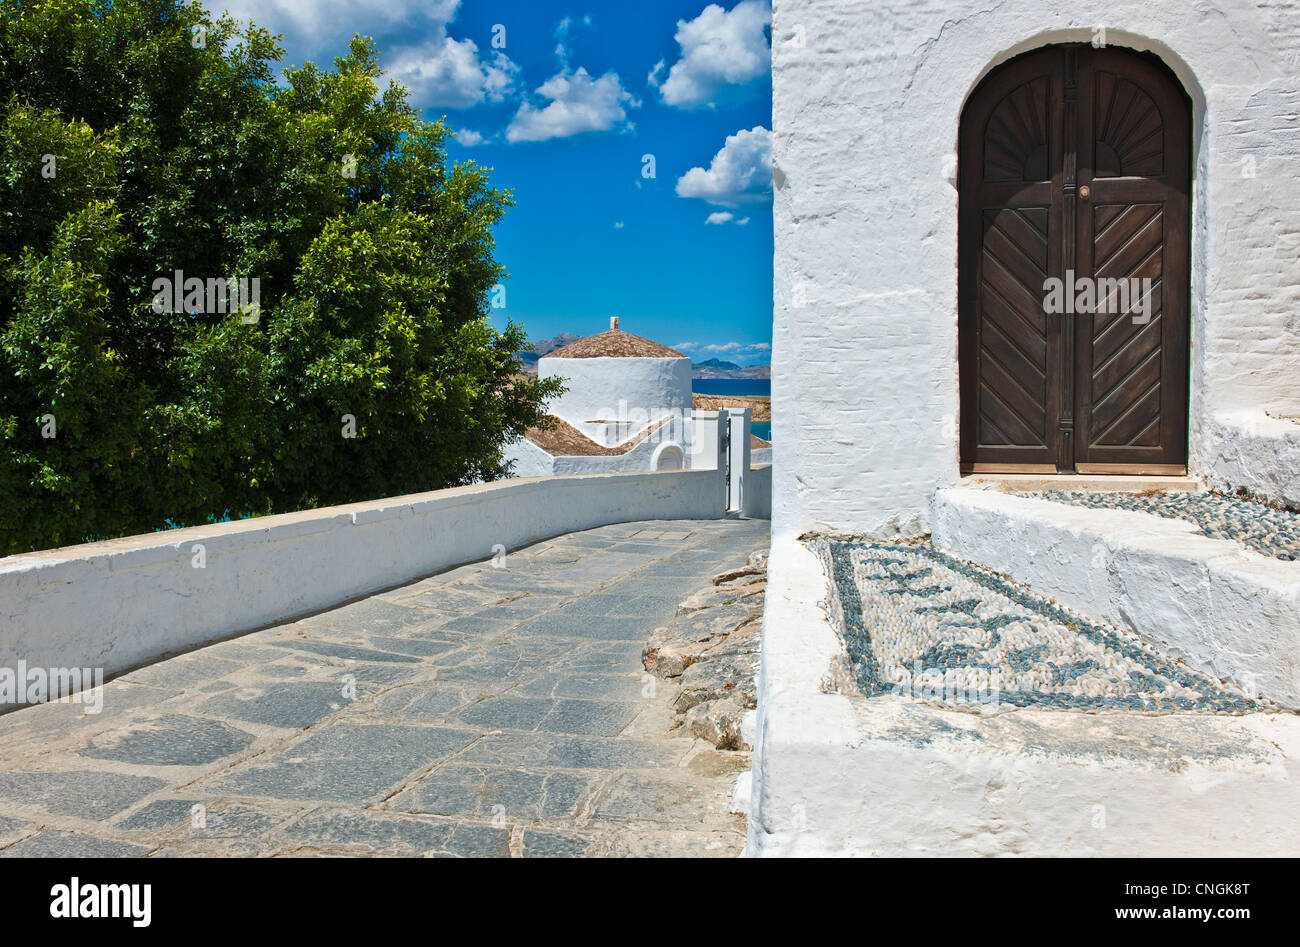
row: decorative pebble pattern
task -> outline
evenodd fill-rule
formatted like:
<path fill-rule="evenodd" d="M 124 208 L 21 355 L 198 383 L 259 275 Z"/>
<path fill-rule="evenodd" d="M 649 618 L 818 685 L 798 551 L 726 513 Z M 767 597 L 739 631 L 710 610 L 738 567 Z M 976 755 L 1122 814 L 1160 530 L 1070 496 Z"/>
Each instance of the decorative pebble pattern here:
<path fill-rule="evenodd" d="M 1265 705 L 1191 668 L 1175 663 L 1133 636 L 1080 617 L 973 564 L 943 554 L 927 545 L 814 540 L 812 546 L 828 567 L 836 594 L 831 604 L 841 622 L 853 677 L 865 697 L 894 693 L 947 707 L 985 712 L 1031 707 L 1104 713 L 1204 713 L 1237 714 L 1266 709 Z"/>
<path fill-rule="evenodd" d="M 1043 491 L 1021 493 L 1017 495 L 1095 509 L 1115 509 L 1139 512 L 1190 522 L 1208 537 L 1233 541 L 1267 556 L 1288 561 L 1300 559 L 1300 515 L 1249 500 L 1212 493 L 1173 492 L 1157 494 L 1139 494 L 1116 492 Z"/>

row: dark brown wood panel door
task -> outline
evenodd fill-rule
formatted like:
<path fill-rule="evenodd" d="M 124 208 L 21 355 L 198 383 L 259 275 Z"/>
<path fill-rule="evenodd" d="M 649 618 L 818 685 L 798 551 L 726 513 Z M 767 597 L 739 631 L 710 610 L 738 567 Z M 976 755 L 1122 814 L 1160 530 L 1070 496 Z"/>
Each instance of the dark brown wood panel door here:
<path fill-rule="evenodd" d="M 1077 274 L 1097 279 L 1098 295 L 1110 301 L 1090 318 L 1076 317 L 1076 427 L 1075 462 L 1078 469 L 1183 467 L 1186 463 L 1188 414 L 1190 109 L 1185 93 L 1163 67 L 1123 49 L 1082 50 L 1078 64 L 1079 114 L 1089 119 L 1080 125 L 1078 184 L 1088 190 L 1088 200 L 1078 200 Z M 1125 283 L 1130 287 L 1129 312 L 1119 312 L 1125 300 L 1114 300 Z"/>
<path fill-rule="evenodd" d="M 1177 83 L 1160 64 L 1126 50 L 1057 45 L 1027 54 L 994 71 L 977 89 L 963 113 L 960 150 L 960 281 L 961 459 L 966 470 L 1168 470 L 1185 465 L 1187 428 L 1189 105 Z M 1070 300 L 1064 312 L 1047 312 L 1048 280 L 1055 280 Z M 1077 288 L 1093 287 L 1074 312 Z"/>

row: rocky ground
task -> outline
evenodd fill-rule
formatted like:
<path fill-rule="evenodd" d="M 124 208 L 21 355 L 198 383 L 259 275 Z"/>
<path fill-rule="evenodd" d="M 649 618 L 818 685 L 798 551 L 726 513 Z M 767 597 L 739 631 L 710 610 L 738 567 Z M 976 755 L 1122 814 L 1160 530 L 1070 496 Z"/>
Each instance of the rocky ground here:
<path fill-rule="evenodd" d="M 710 395 L 695 393 L 693 397 L 693 407 L 697 410 L 716 410 L 722 407 L 744 408 L 748 407 L 752 409 L 751 420 L 755 422 L 764 422 L 771 421 L 771 398 L 766 396 Z"/>
<path fill-rule="evenodd" d="M 763 597 L 766 586 L 766 552 L 755 552 L 743 568 L 718 573 L 711 585 L 694 593 L 680 605 L 671 622 L 655 630 L 643 653 L 643 663 L 647 670 L 680 686 L 671 704 L 676 715 L 675 728 L 692 737 L 702 739 L 722 750 L 750 750 L 744 727 L 747 714 L 756 707 L 756 682 L 759 660 Z"/>

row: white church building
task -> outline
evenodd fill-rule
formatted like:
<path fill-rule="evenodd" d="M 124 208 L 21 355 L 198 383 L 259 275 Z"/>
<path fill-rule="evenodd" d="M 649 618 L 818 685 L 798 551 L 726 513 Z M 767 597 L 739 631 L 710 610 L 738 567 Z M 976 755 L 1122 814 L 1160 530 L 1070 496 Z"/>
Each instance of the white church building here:
<path fill-rule="evenodd" d="M 530 429 L 525 436 L 507 447 L 505 455 L 516 478 L 568 474 L 640 472 L 717 468 L 719 453 L 719 411 L 694 411 L 692 400 L 692 364 L 689 357 L 665 345 L 620 329 L 618 316 L 613 316 L 607 331 L 572 342 L 538 359 L 539 378 L 562 378 L 567 390 L 548 404 L 551 426 Z M 723 442 L 736 444 L 736 462 L 767 463 L 770 444 L 751 435 L 749 409 L 730 409 Z"/>
<path fill-rule="evenodd" d="M 750 854 L 1293 854 L 1300 850 L 1300 717 L 1300 570 L 1292 512 L 1300 501 L 1300 3 L 1229 0 L 1192 4 L 1132 0 L 978 3 L 973 0 L 775 0 L 772 28 L 774 192 L 773 511 L 749 847 Z M 1007 653 L 1029 674 L 991 717 L 918 692 L 912 656 L 980 678 L 1000 649 L 1098 624 L 1067 662 L 1048 644 Z M 1277 520 L 1268 543 L 1243 540 L 1246 531 Z M 986 604 L 1004 610 L 991 632 Z M 1052 287 L 1069 306 L 1046 305 Z M 1160 681 L 1151 700 L 1135 691 Z"/>

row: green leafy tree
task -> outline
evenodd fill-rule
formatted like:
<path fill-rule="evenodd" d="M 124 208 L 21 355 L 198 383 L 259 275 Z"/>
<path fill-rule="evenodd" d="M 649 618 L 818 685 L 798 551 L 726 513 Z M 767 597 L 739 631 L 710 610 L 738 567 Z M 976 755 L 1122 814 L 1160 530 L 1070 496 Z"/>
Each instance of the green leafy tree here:
<path fill-rule="evenodd" d="M 503 446 L 544 419 L 544 403 L 562 388 L 524 375 L 514 353 L 525 345 L 521 326 L 495 329 L 487 319 L 489 292 L 503 277 L 491 232 L 512 202 L 473 161 L 448 165 L 445 123 L 423 121 L 397 83 L 380 91 L 376 50 L 359 36 L 328 71 L 310 63 L 272 73 L 283 52 L 268 31 L 176 0 L 0 0 L 0 537 L 4 554 L 228 517 L 263 514 L 490 480 L 504 475 Z M 189 279 L 258 279 L 260 307 L 246 312 L 155 305 L 155 281 L 180 271 Z"/>

